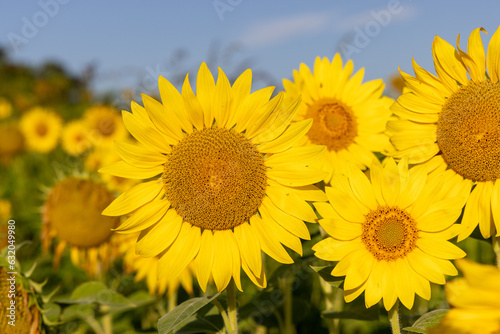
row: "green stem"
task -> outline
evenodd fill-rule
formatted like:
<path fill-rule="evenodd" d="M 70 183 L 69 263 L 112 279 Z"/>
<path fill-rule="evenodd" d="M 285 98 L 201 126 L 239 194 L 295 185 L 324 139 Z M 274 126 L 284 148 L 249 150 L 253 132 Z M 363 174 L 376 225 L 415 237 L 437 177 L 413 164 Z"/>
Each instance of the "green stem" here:
<path fill-rule="evenodd" d="M 229 331 L 230 334 L 238 334 L 238 329 L 237 310 L 236 289 L 235 284 L 233 280 L 231 280 L 226 289 L 227 304 L 228 308 L 228 313 L 229 323 L 231 327 L 231 331 L 230 329 Z"/>
<path fill-rule="evenodd" d="M 339 289 L 335 288 L 329 283 L 320 278 L 320 284 L 322 289 L 324 293 L 325 307 L 326 310 L 332 310 L 341 311 L 344 304 L 343 291 Z M 332 319 L 326 319 L 329 330 L 329 334 L 340 334 L 340 318 L 334 318 Z"/>
<path fill-rule="evenodd" d="M 492 240 L 493 245 L 493 249 L 496 255 L 496 263 L 498 268 L 500 268 L 500 237 L 493 237 Z"/>
<path fill-rule="evenodd" d="M 218 309 L 223 319 L 225 327 L 228 332 L 231 332 L 232 330 L 231 323 L 230 325 L 229 319 L 226 312 L 220 302 L 216 300 L 213 300 L 212 302 Z"/>
<path fill-rule="evenodd" d="M 284 332 L 282 333 L 289 334 L 295 334 L 295 332 L 292 319 L 293 305 L 292 282 L 293 276 L 289 276 L 281 279 L 280 282 L 281 289 L 284 295 Z"/>
<path fill-rule="evenodd" d="M 105 334 L 112 334 L 113 332 L 113 326 L 112 315 L 108 312 L 110 311 L 110 307 L 106 305 L 102 305 L 101 308 L 101 310 L 104 314 L 102 318 L 102 326 Z"/>
<path fill-rule="evenodd" d="M 97 320 L 92 317 L 86 317 L 85 320 L 96 334 L 106 334 L 105 332 L 100 325 Z"/>
<path fill-rule="evenodd" d="M 172 311 L 177 305 L 177 289 L 172 295 L 168 297 L 168 312 Z"/>
<path fill-rule="evenodd" d="M 399 311 L 399 301 L 397 300 L 394 305 L 389 312 L 389 319 L 391 324 L 392 332 L 394 334 L 401 334 L 400 330 Z"/>

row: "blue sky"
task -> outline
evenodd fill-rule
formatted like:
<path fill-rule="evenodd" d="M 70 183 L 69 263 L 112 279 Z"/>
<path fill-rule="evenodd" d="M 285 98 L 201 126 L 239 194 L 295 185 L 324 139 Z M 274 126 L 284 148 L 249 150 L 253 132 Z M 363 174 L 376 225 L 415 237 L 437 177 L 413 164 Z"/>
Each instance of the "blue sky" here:
<path fill-rule="evenodd" d="M 290 77 L 302 62 L 312 66 L 315 56 L 332 58 L 336 51 L 340 51 L 353 60 L 356 69 L 365 67 L 365 80 L 380 78 L 386 79 L 400 67 L 410 73 L 412 56 L 426 69 L 433 71 L 431 47 L 435 34 L 455 45 L 459 33 L 464 47 L 471 31 L 482 25 L 490 34 L 482 36 L 485 45 L 500 24 L 500 0 L 464 1 L 399 0 L 346 1 L 262 0 L 152 1 L 42 0 L 38 1 L 4 1 L 0 3 L 0 45 L 8 47 L 10 59 L 36 64 L 49 60 L 61 61 L 71 72 L 81 73 L 87 64 L 95 64 L 98 72 L 93 87 L 99 91 L 129 87 L 138 91 L 156 88 L 156 77 L 160 74 L 171 80 L 188 71 L 195 72 L 202 60 L 218 66 L 234 76 L 243 70 L 241 66 L 249 66 L 260 75 L 255 88 Z"/>

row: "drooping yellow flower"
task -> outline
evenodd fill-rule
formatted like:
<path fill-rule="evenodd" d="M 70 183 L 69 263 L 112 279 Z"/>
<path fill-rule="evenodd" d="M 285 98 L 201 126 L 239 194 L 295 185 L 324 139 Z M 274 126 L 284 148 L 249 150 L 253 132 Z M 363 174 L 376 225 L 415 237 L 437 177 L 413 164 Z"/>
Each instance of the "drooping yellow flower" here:
<path fill-rule="evenodd" d="M 398 103 L 393 105 L 393 111 L 401 119 L 388 122 L 387 128 L 392 134 L 391 140 L 397 151 L 391 154 L 396 158 L 408 157 L 410 164 L 425 164 L 429 171 L 448 169 L 461 176 L 461 183 L 468 184 L 474 183 L 474 187 L 465 208 L 462 223 L 466 228 L 458 237 L 459 241 L 469 236 L 478 224 L 484 238 L 500 234 L 500 49 L 500 28 L 491 38 L 487 53 L 485 54 L 480 34 L 485 29 L 477 28 L 470 34 L 466 53 L 461 49 L 457 41 L 457 49 L 436 35 L 433 45 L 433 53 L 436 76 L 428 72 L 413 62 L 415 77 L 402 72 L 408 91 L 398 99 Z"/>
<path fill-rule="evenodd" d="M 381 79 L 362 83 L 364 72 L 364 67 L 352 76 L 353 63 L 350 59 L 343 68 L 341 56 L 337 53 L 331 62 L 326 58 L 321 59 L 317 57 L 314 66 L 313 72 L 304 64 L 300 64 L 300 70 L 293 72 L 294 82 L 284 79 L 283 84 L 288 99 L 293 99 L 302 95 L 302 101 L 294 120 L 313 119 L 313 124 L 307 134 L 305 142 L 327 146 L 328 151 L 319 162 L 319 166 L 330 172 L 324 182 L 329 182 L 334 172 L 340 172 L 344 169 L 346 160 L 355 163 L 360 169 L 365 169 L 375 157 L 374 152 L 382 152 L 387 150 L 390 144 L 385 131 L 386 123 L 391 115 L 390 107 L 395 101 L 382 95 L 385 85 Z"/>
<path fill-rule="evenodd" d="M 464 278 L 457 278 L 451 281 L 446 284 L 446 296 L 451 308 L 444 318 L 438 326 L 429 331 L 429 334 L 495 334 L 500 333 L 500 269 L 490 265 L 478 264 L 466 259 L 463 259 L 454 261 L 463 274 Z"/>
<path fill-rule="evenodd" d="M 6 99 L 2 97 L 0 97 L 0 119 L 5 119 L 9 117 L 12 113 L 12 106 L 10 102 Z"/>
<path fill-rule="evenodd" d="M 62 147 L 66 153 L 74 156 L 78 156 L 87 151 L 92 145 L 90 141 L 87 137 L 87 130 L 84 122 L 80 121 L 72 121 L 64 126 L 62 133 Z"/>
<path fill-rule="evenodd" d="M 120 115 L 116 109 L 110 106 L 98 105 L 99 106 L 94 106 L 86 110 L 83 117 L 87 128 L 87 139 L 91 141 L 92 145 L 99 147 L 100 146 L 112 146 L 115 140 L 122 140 L 126 139 L 128 135 Z"/>
<path fill-rule="evenodd" d="M 143 257 L 136 254 L 135 247 L 136 241 L 139 236 L 138 232 L 137 234 L 129 234 L 119 241 L 121 242 L 120 250 L 124 253 L 123 260 L 126 271 L 130 273 L 136 273 L 134 280 L 138 282 L 145 279 L 147 284 L 148 290 L 151 295 L 164 296 L 166 292 L 168 297 L 172 298 L 181 285 L 188 294 L 193 295 L 193 274 L 192 265 L 188 265 L 180 275 L 176 277 L 168 275 L 159 280 L 157 278 L 157 272 L 159 257 Z"/>
<path fill-rule="evenodd" d="M 40 153 L 47 153 L 53 150 L 57 146 L 61 131 L 62 123 L 60 116 L 53 111 L 49 109 L 39 107 L 35 107 L 23 115 L 20 121 L 20 128 L 24 136 L 26 143 L 28 149 Z"/>
<path fill-rule="evenodd" d="M 176 277 L 192 262 L 200 286 L 204 291 L 211 276 L 220 292 L 232 279 L 241 291 L 240 271 L 241 267 L 257 286 L 267 286 L 261 258 L 261 250 L 281 263 L 293 263 L 292 259 L 282 244 L 300 254 L 302 250 L 300 239 L 310 239 L 309 232 L 303 221 L 314 222 L 317 216 L 305 200 L 325 198 L 323 192 L 311 185 L 323 179 L 326 173 L 308 166 L 322 155 L 325 148 L 317 146 L 292 147 L 310 128 L 312 119 L 289 124 L 295 113 L 298 100 L 288 104 L 282 103 L 283 93 L 269 100 L 274 88 L 268 87 L 250 94 L 252 75 L 248 69 L 231 85 L 221 69 L 216 83 L 204 62 L 198 72 L 195 96 L 186 75 L 181 95 L 166 79 L 159 77 L 161 103 L 143 94 L 144 108 L 132 102 L 132 113 L 122 112 L 126 127 L 142 145 L 117 143 L 117 150 L 123 160 L 100 170 L 114 175 L 138 179 L 156 179 L 137 185 L 117 198 L 103 213 L 112 216 L 133 213 L 117 230 L 126 233 L 142 232 L 136 248 L 140 255 L 148 257 L 159 255 L 158 275 L 160 279 L 166 275 Z"/>
<path fill-rule="evenodd" d="M 428 301 L 431 292 L 429 282 L 445 284 L 445 275 L 456 275 L 457 271 L 449 259 L 461 258 L 466 254 L 458 247 L 447 241 L 459 233 L 461 226 L 454 223 L 461 213 L 461 209 L 467 197 L 468 188 L 456 181 L 460 177 L 449 171 L 427 177 L 426 169 L 420 166 L 408 170 L 407 162 L 403 159 L 397 166 L 392 158 L 387 158 L 384 167 L 375 159 L 370 168 L 370 180 L 360 170 L 353 166 L 348 167 L 348 176 L 335 175 L 332 180 L 333 187 L 326 187 L 326 193 L 330 203 L 318 203 L 314 204 L 322 218 L 319 222 L 330 237 L 317 243 L 313 248 L 317 257 L 330 261 L 339 261 L 331 273 L 334 276 L 345 276 L 344 286 L 345 300 L 350 303 L 364 291 L 366 307 L 370 307 L 383 299 L 384 306 L 388 311 L 398 298 L 409 310 L 413 307 L 415 293 Z"/>
<path fill-rule="evenodd" d="M 67 246 L 71 247 L 70 253 L 73 264 L 85 270 L 91 277 L 101 273 L 107 269 L 115 252 L 112 240 L 113 230 L 118 224 L 118 218 L 101 215 L 102 210 L 114 200 L 114 196 L 102 185 L 88 178 L 72 177 L 67 177 L 53 187 L 47 197 L 44 207 L 44 211 L 42 235 L 42 240 L 44 251 L 48 252 L 53 238 L 57 238 L 58 242 L 54 254 L 54 267 L 58 266 L 63 252 Z"/>

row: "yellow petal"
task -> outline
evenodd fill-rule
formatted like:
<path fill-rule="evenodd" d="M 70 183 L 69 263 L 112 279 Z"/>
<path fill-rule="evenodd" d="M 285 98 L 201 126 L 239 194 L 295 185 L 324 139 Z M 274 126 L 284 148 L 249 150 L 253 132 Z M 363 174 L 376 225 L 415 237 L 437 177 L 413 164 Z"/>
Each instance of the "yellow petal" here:
<path fill-rule="evenodd" d="M 307 202 L 302 199 L 294 192 L 289 188 L 281 186 L 268 186 L 266 190 L 267 195 L 277 208 L 295 217 L 308 222 L 315 222 L 317 217 L 312 208 Z"/>
<path fill-rule="evenodd" d="M 354 289 L 358 287 L 364 283 L 372 271 L 375 260 L 371 254 L 367 254 L 365 250 L 365 252 L 357 252 L 357 258 L 353 258 L 354 263 L 347 271 L 346 277 L 344 283 L 344 289 L 349 290 Z"/>
<path fill-rule="evenodd" d="M 416 272 L 426 279 L 434 283 L 441 284 L 445 284 L 445 279 L 443 274 L 439 266 L 432 260 L 430 256 L 420 250 L 421 249 L 416 248 L 412 252 L 407 254 L 407 258 L 410 265 Z"/>
<path fill-rule="evenodd" d="M 127 233 L 134 233 L 145 229 L 149 227 L 159 221 L 165 214 L 170 206 L 170 203 L 166 200 L 155 200 L 157 201 L 152 201 L 146 204 L 134 212 L 134 214 L 127 219 L 123 224 L 116 228 L 116 231 Z"/>
<path fill-rule="evenodd" d="M 166 162 L 166 157 L 157 151 L 149 150 L 146 148 L 124 142 L 115 142 L 116 149 L 121 158 L 130 165 L 141 168 L 153 168 Z"/>
<path fill-rule="evenodd" d="M 490 79 L 493 83 L 500 81 L 500 26 L 493 35 L 489 43 L 487 53 L 487 62 L 486 60 L 488 72 Z"/>
<path fill-rule="evenodd" d="M 202 130 L 204 126 L 204 119 L 203 110 L 198 100 L 191 87 L 189 80 L 189 76 L 187 74 L 183 84 L 182 91 L 182 96 L 185 109 L 187 113 L 187 116 L 191 123 L 195 126 L 198 131 Z"/>
<path fill-rule="evenodd" d="M 347 241 L 338 240 L 334 238 L 327 238 L 320 241 L 312 247 L 312 250 L 315 251 L 315 256 L 321 259 L 328 261 L 340 261 L 343 257 L 352 252 L 358 249 L 363 246 L 359 240 L 360 239 L 356 239 L 351 241 Z"/>
<path fill-rule="evenodd" d="M 149 96 L 144 94 L 141 94 L 143 101 L 144 106 L 148 113 L 148 114 L 152 121 L 159 130 L 167 136 L 178 140 L 182 139 L 183 136 L 180 122 L 175 114 L 169 110 L 161 103 Z"/>
<path fill-rule="evenodd" d="M 164 169 L 163 165 L 158 165 L 154 167 L 144 168 L 135 167 L 129 164 L 124 161 L 119 161 L 109 165 L 98 170 L 99 173 L 104 173 L 116 176 L 125 178 L 138 179 L 147 179 L 158 175 L 162 173 Z"/>
<path fill-rule="evenodd" d="M 365 174 L 358 168 L 351 164 L 348 164 L 348 173 L 350 186 L 354 194 L 361 203 L 368 208 L 372 210 L 376 209 L 378 205 L 374 194 L 372 185 L 369 181 Z"/>
<path fill-rule="evenodd" d="M 285 170 L 280 170 L 270 169 L 266 171 L 267 177 L 279 183 L 284 186 L 289 186 L 293 187 L 298 186 L 304 186 L 316 183 L 321 181 L 328 173 L 322 170 L 314 168 L 298 166 L 299 167 L 290 167 Z"/>
<path fill-rule="evenodd" d="M 213 234 L 211 230 L 204 230 L 202 234 L 201 239 L 200 249 L 195 261 L 196 274 L 201 289 L 205 292 L 207 284 L 212 272 L 214 257 L 214 239 Z"/>
<path fill-rule="evenodd" d="M 215 118 L 218 127 L 224 127 L 227 121 L 228 115 L 230 108 L 231 87 L 228 79 L 220 67 L 218 69 L 218 77 L 212 102 L 212 112 Z"/>
<path fill-rule="evenodd" d="M 395 261 L 395 272 L 394 270 L 395 278 L 395 282 L 397 294 L 403 305 L 408 309 L 412 309 L 414 301 L 415 293 L 413 289 L 413 285 L 410 277 L 416 274 L 410 266 L 406 258 L 402 258 Z"/>
<path fill-rule="evenodd" d="M 166 115 L 167 117 L 166 122 L 172 122 L 175 120 L 182 129 L 188 133 L 192 133 L 193 125 L 189 119 L 190 112 L 186 111 L 184 102 L 182 96 L 176 88 L 167 80 L 161 76 L 159 78 L 159 88 L 161 100 L 164 107 L 167 112 Z M 186 75 L 186 79 L 188 78 Z"/>
<path fill-rule="evenodd" d="M 182 218 L 178 216 L 175 210 L 171 209 L 164 216 L 153 228 L 140 236 L 136 246 L 136 253 L 145 257 L 150 257 L 158 255 L 170 246 L 174 241 L 180 232 L 182 225 Z"/>
<path fill-rule="evenodd" d="M 122 194 L 111 203 L 102 213 L 103 215 L 110 216 L 120 216 L 131 212 L 142 206 L 146 203 L 152 201 L 160 192 L 163 188 L 161 182 L 157 180 L 137 184 L 136 185 Z"/>
<path fill-rule="evenodd" d="M 464 257 L 466 253 L 458 247 L 449 242 L 444 240 L 440 240 L 423 238 L 419 238 L 417 241 L 417 247 L 424 252 L 431 256 L 443 259 L 456 259 Z"/>
<path fill-rule="evenodd" d="M 293 263 L 293 260 L 283 247 L 275 235 L 271 234 L 266 228 L 261 219 L 257 216 L 253 216 L 250 220 L 250 224 L 258 233 L 259 240 L 263 251 L 277 261 L 283 263 Z"/>
<path fill-rule="evenodd" d="M 302 256 L 302 246 L 299 238 L 294 235 L 285 229 L 275 221 L 263 205 L 259 208 L 262 218 L 262 222 L 269 234 L 274 236 L 278 241 L 287 247 L 293 250 L 297 253 Z"/>
<path fill-rule="evenodd" d="M 214 259 L 212 273 L 213 278 L 219 292 L 225 289 L 229 283 L 232 276 L 233 260 L 231 252 L 232 248 L 229 239 L 232 233 L 230 230 L 222 230 L 214 232 Z"/>
<path fill-rule="evenodd" d="M 265 197 L 263 201 L 262 205 L 272 218 L 277 222 L 284 228 L 296 236 L 303 239 L 310 240 L 310 235 L 306 225 L 300 219 L 296 218 L 289 214 L 284 212 L 277 207 L 268 197 Z"/>
<path fill-rule="evenodd" d="M 205 62 L 203 62 L 200 67 L 198 72 L 197 79 L 196 87 L 197 91 L 197 97 L 200 104 L 203 110 L 205 127 L 210 128 L 212 125 L 214 118 L 212 110 L 212 101 L 215 91 L 215 82 L 212 75 Z"/>
<path fill-rule="evenodd" d="M 161 153 L 167 153 L 171 151 L 171 148 L 169 144 L 175 145 L 178 141 L 159 132 L 150 121 L 146 120 L 138 116 L 136 117 L 131 113 L 126 111 L 122 111 L 123 120 L 126 127 L 133 137 L 143 144 L 144 146 L 152 148 Z M 144 109 L 133 102 L 132 102 L 132 109 Z"/>
<path fill-rule="evenodd" d="M 257 233 L 251 225 L 246 222 L 234 228 L 234 235 L 240 250 L 242 261 L 247 263 L 249 268 L 252 272 L 255 277 L 259 278 L 262 272 L 262 268 L 261 247 L 259 240 L 256 234 Z"/>
<path fill-rule="evenodd" d="M 467 47 L 467 52 L 473 60 L 477 68 L 477 72 L 470 77 L 475 81 L 483 81 L 485 78 L 485 71 L 486 73 L 485 65 L 486 61 L 485 60 L 485 53 L 484 48 L 480 34 L 480 31 L 487 32 L 482 28 L 477 28 L 470 34 Z"/>
<path fill-rule="evenodd" d="M 237 111 L 238 106 L 242 105 L 245 100 L 251 93 L 252 73 L 251 69 L 247 69 L 236 79 L 231 89 L 231 93 L 233 97 L 230 110 L 226 124 L 226 128 L 232 128 L 236 123 L 238 119 L 238 115 Z"/>
<path fill-rule="evenodd" d="M 158 263 L 158 278 L 164 277 L 167 275 L 172 279 L 176 278 L 196 256 L 199 250 L 201 238 L 201 233 L 200 228 L 186 223 L 183 223 L 180 231 L 177 237 L 170 247 L 160 259 Z"/>
<path fill-rule="evenodd" d="M 277 138 L 269 142 L 259 145 L 258 148 L 259 151 L 265 153 L 278 153 L 283 151 L 289 148 L 305 135 L 309 130 L 312 125 L 312 119 L 307 119 L 297 122 L 293 123 Z"/>
<path fill-rule="evenodd" d="M 465 67 L 461 61 L 458 53 L 453 46 L 438 36 L 436 36 L 432 45 L 434 62 L 437 74 L 441 79 L 447 83 L 448 87 L 454 91 L 457 87 L 457 81 L 461 84 L 466 84 L 468 80 Z"/>
<path fill-rule="evenodd" d="M 308 145 L 309 146 L 293 147 L 283 152 L 274 154 L 266 160 L 266 165 L 273 169 L 280 170 L 284 170 L 283 168 L 287 166 L 305 165 L 309 165 L 322 158 L 322 156 L 326 151 L 326 146 Z"/>
<path fill-rule="evenodd" d="M 330 236 L 340 240 L 352 240 L 361 236 L 362 232 L 361 224 L 353 223 L 348 222 L 342 219 L 336 219 L 327 218 L 319 220 L 320 224 Z"/>
<path fill-rule="evenodd" d="M 355 200 L 348 194 L 332 187 L 326 187 L 325 189 L 329 200 L 336 212 L 346 220 L 355 223 L 360 223 L 364 221 L 364 216 L 360 208 Z"/>

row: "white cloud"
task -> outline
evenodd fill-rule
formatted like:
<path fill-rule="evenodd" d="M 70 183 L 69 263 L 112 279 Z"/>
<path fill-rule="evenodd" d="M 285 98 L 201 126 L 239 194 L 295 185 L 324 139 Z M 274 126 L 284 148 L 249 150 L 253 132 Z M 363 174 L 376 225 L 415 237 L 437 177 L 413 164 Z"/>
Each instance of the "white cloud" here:
<path fill-rule="evenodd" d="M 354 14 L 346 16 L 337 16 L 335 22 L 334 26 L 336 31 L 343 32 L 347 32 L 357 27 L 365 26 L 368 22 L 376 20 L 373 14 L 375 12 L 377 13 L 381 11 L 389 12 L 387 8 L 381 8 L 375 9 Z M 390 23 L 405 21 L 409 20 L 413 18 L 417 15 L 417 8 L 412 5 L 405 4 L 405 5 L 401 7 L 401 11 L 398 13 L 391 14 Z"/>
<path fill-rule="evenodd" d="M 245 46 L 262 46 L 290 39 L 299 35 L 305 35 L 324 31 L 329 21 L 331 16 L 329 13 L 322 12 L 320 13 L 307 13 L 299 15 L 275 19 L 254 24 L 244 33 L 240 40 Z"/>

